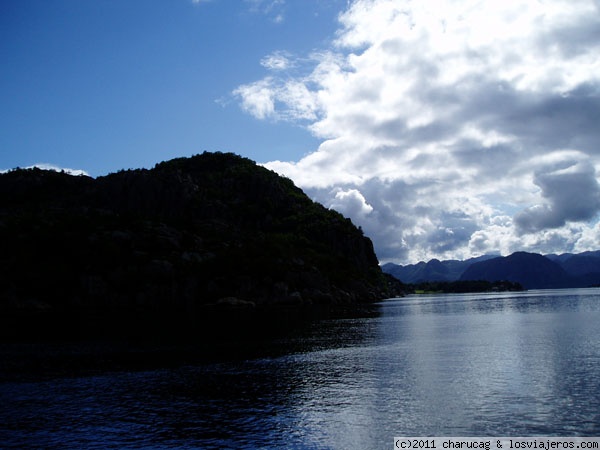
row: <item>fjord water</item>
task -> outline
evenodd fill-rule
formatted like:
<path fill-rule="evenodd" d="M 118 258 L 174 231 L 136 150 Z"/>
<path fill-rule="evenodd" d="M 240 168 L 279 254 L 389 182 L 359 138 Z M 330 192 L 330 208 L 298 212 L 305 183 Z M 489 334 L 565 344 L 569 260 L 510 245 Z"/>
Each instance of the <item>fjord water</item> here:
<path fill-rule="evenodd" d="M 361 449 L 392 448 L 393 436 L 600 436 L 600 289 L 581 289 L 514 293 L 410 296 L 381 302 L 368 317 L 315 320 L 303 328 L 261 343 L 261 350 L 248 356 L 146 371 L 116 371 L 86 376 L 7 382 L 0 385 L 0 446 L 10 448 L 327 448 Z"/>

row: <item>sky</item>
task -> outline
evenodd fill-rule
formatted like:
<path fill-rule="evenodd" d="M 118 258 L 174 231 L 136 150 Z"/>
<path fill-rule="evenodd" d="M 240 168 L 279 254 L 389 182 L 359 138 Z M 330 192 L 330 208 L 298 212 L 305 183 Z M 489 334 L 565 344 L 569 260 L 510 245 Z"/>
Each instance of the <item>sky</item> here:
<path fill-rule="evenodd" d="M 463 259 L 483 255 L 529 251 L 543 254 L 600 250 L 600 0 L 130 0 L 11 0 L 0 2 L 0 169 L 31 166 L 56 167 L 99 176 L 125 168 L 150 167 L 163 160 L 210 151 L 235 152 L 290 178 L 315 200 L 350 217 L 372 239 L 380 262 L 405 264 L 432 259 Z"/>

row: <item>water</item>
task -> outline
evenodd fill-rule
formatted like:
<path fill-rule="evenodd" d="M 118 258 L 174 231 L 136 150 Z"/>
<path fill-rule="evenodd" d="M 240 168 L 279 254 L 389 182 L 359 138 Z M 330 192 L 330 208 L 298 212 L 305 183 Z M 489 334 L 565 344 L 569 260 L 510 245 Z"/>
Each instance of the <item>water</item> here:
<path fill-rule="evenodd" d="M 382 302 L 373 316 L 361 318 L 315 321 L 301 331 L 272 342 L 278 352 L 265 351 L 257 357 L 224 359 L 220 361 L 144 371 L 118 371 L 81 376 L 4 383 L 0 385 L 0 448 L 300 448 L 365 449 L 392 448 L 394 435 L 441 436 L 600 436 L 600 289 L 487 294 L 414 296 Z"/>

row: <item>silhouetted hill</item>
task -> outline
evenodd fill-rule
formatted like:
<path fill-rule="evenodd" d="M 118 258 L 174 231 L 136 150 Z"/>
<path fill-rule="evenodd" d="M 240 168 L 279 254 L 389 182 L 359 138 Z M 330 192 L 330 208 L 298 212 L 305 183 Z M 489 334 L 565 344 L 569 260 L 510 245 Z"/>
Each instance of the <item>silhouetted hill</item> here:
<path fill-rule="evenodd" d="M 380 269 L 371 241 L 346 218 L 312 201 L 291 181 L 234 154 L 205 153 L 189 158 L 181 158 L 157 164 L 153 169 L 126 170 L 96 179 L 37 169 L 16 170 L 0 175 L 0 310 L 5 318 L 13 314 L 48 313 L 59 314 L 77 311 L 93 311 L 118 315 L 124 311 L 142 313 L 201 315 L 208 309 L 265 307 L 278 305 L 333 304 L 372 301 L 395 294 L 389 280 Z"/>

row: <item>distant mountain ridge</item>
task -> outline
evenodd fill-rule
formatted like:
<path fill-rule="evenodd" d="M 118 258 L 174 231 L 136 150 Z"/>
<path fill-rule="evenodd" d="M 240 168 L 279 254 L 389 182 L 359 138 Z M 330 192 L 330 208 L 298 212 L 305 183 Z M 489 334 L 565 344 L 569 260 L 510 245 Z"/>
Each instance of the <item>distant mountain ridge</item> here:
<path fill-rule="evenodd" d="M 404 266 L 389 263 L 382 266 L 382 270 L 398 279 L 404 283 L 412 284 L 430 281 L 457 281 L 476 280 L 495 281 L 504 280 L 521 283 L 525 288 L 531 289 L 581 287 L 587 287 L 600 284 L 600 251 L 590 251 L 577 254 L 567 253 L 559 255 L 553 254 L 545 255 L 523 252 L 517 252 L 505 257 L 491 255 L 487 255 L 462 261 L 453 260 L 441 261 L 434 259 L 427 262 Z"/>
<path fill-rule="evenodd" d="M 404 265 L 398 265 L 393 263 L 389 263 L 382 265 L 382 270 L 405 283 L 411 284 L 430 281 L 457 281 L 465 270 L 471 265 L 477 262 L 497 257 L 497 255 L 486 255 L 469 259 L 464 261 L 456 260 L 449 260 L 441 261 L 437 259 L 433 259 L 426 263 L 422 261 L 416 264 Z"/>

